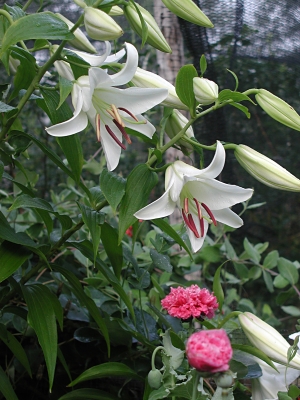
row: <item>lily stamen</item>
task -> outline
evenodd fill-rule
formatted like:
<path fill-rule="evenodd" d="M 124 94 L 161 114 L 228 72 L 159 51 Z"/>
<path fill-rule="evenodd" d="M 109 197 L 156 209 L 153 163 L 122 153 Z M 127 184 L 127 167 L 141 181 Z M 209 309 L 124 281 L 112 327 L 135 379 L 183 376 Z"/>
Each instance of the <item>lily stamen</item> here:
<path fill-rule="evenodd" d="M 204 235 L 204 220 L 203 220 L 201 208 L 199 203 L 197 199 L 195 198 L 193 198 L 193 199 L 195 203 L 197 208 L 197 212 L 199 220 L 200 230 L 200 237 L 203 237 Z"/>
<path fill-rule="evenodd" d="M 126 146 L 122 143 L 120 141 L 116 136 L 113 131 L 112 131 L 108 125 L 105 125 L 107 131 L 114 141 L 124 150 L 126 149 Z"/>
<path fill-rule="evenodd" d="M 202 206 L 208 214 L 212 221 L 215 226 L 217 225 L 216 219 L 215 218 L 212 212 L 209 208 L 208 206 L 203 203 L 201 203 Z"/>
<path fill-rule="evenodd" d="M 113 121 L 118 128 L 122 134 L 124 138 L 127 142 L 129 144 L 133 143 L 131 141 L 131 140 L 129 136 L 122 125 L 120 125 L 118 121 L 114 119 Z"/>
<path fill-rule="evenodd" d="M 189 213 L 188 200 L 188 198 L 185 198 L 184 201 L 184 211 L 187 215 Z"/>
<path fill-rule="evenodd" d="M 191 214 L 188 214 L 188 218 L 186 215 L 184 211 L 184 209 L 182 209 L 182 214 L 184 221 L 187 226 L 194 234 L 196 238 L 198 238 L 200 237 L 194 222 L 192 218 Z"/>
<path fill-rule="evenodd" d="M 114 115 L 114 119 L 122 126 L 124 127 L 125 126 L 118 111 L 118 110 L 114 104 L 111 104 L 111 108 Z"/>
<path fill-rule="evenodd" d="M 132 113 L 128 110 L 127 109 L 122 107 L 118 107 L 118 109 L 125 112 L 129 115 L 137 122 L 139 122 L 138 118 Z"/>
<path fill-rule="evenodd" d="M 100 122 L 100 116 L 98 113 L 96 116 L 96 131 L 97 141 L 100 142 L 101 140 Z"/>

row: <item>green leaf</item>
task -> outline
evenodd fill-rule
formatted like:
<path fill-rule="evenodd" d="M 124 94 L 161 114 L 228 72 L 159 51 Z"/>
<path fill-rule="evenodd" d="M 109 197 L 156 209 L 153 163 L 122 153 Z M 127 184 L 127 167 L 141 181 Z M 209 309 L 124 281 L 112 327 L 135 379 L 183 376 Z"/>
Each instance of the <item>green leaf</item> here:
<path fill-rule="evenodd" d="M 131 301 L 131 300 L 127 295 L 125 291 L 119 281 L 116 277 L 106 265 L 103 261 L 97 258 L 95 264 L 96 268 L 101 272 L 110 283 L 114 289 L 119 295 L 122 300 L 126 305 L 128 309 L 132 316 L 133 320 L 135 319 L 135 315 Z M 86 241 L 80 242 L 67 242 L 72 246 L 80 250 L 83 255 L 93 261 L 93 254 L 91 250 L 91 246 L 90 242 Z M 78 283 L 81 287 L 79 281 Z"/>
<path fill-rule="evenodd" d="M 283 392 L 279 391 L 278 394 L 278 400 L 294 400 L 286 393 L 288 392 Z"/>
<path fill-rule="evenodd" d="M 300 395 L 300 388 L 299 388 L 295 385 L 291 385 L 289 388 L 288 394 L 289 394 L 293 399 L 298 398 L 296 397 Z"/>
<path fill-rule="evenodd" d="M 239 83 L 237 75 L 232 71 L 228 69 L 226 70 L 232 75 L 235 80 L 235 87 L 234 91 L 236 91 L 238 87 Z"/>
<path fill-rule="evenodd" d="M 90 232 L 92 239 L 93 246 L 94 260 L 95 261 L 98 252 L 99 242 L 100 244 L 101 229 L 100 224 L 102 221 L 102 215 L 98 212 L 89 207 L 82 204 L 78 204 L 80 209 L 82 213 L 82 218 L 84 222 L 87 226 Z"/>
<path fill-rule="evenodd" d="M 214 294 L 217 298 L 219 306 L 219 310 L 222 311 L 222 308 L 224 300 L 224 292 L 221 283 L 221 277 L 220 279 L 221 270 L 223 266 L 226 262 L 225 262 L 219 266 L 214 275 L 213 286 L 213 292 Z"/>
<path fill-rule="evenodd" d="M 273 293 L 274 291 L 273 283 L 271 275 L 268 271 L 264 270 L 263 271 L 263 276 L 266 286 L 269 291 L 269 292 Z"/>
<path fill-rule="evenodd" d="M 279 289 L 285 288 L 285 287 L 290 284 L 289 283 L 283 276 L 279 274 L 280 275 L 277 275 L 274 279 L 274 283 L 273 281 L 274 287 L 275 287 Z"/>
<path fill-rule="evenodd" d="M 116 210 L 117 207 L 125 194 L 126 180 L 113 172 L 108 171 L 108 170 L 104 168 L 100 176 L 100 187 L 106 199 L 113 209 Z"/>
<path fill-rule="evenodd" d="M 10 111 L 18 109 L 15 107 L 13 107 L 5 103 L 0 101 L 0 112 L 2 113 L 6 113 Z"/>
<path fill-rule="evenodd" d="M 234 102 L 238 102 L 246 100 L 251 102 L 251 103 L 255 104 L 250 97 L 242 93 L 234 91 L 232 91 L 229 89 L 223 89 L 219 94 L 218 99 L 221 103 L 222 102 L 229 100 L 233 100 Z"/>
<path fill-rule="evenodd" d="M 57 271 L 64 276 L 72 287 L 74 295 L 76 296 L 81 303 L 85 305 L 89 312 L 92 317 L 100 328 L 106 342 L 108 349 L 108 354 L 110 354 L 110 342 L 107 328 L 94 301 L 89 297 L 85 293 L 82 288 L 82 286 L 80 282 L 73 273 L 55 264 L 52 266 L 55 271 Z"/>
<path fill-rule="evenodd" d="M 10 208 L 9 211 L 20 208 L 36 208 L 40 209 L 54 213 L 54 211 L 51 205 L 46 201 L 42 199 L 38 198 L 33 198 L 28 195 L 24 194 L 17 197 Z"/>
<path fill-rule="evenodd" d="M 126 365 L 122 363 L 114 362 L 110 362 L 108 363 L 104 363 L 90 368 L 85 371 L 78 377 L 67 386 L 73 386 L 79 383 L 87 380 L 105 378 L 103 377 L 119 376 L 136 379 L 141 381 L 145 380 L 141 377 L 134 371 Z"/>
<path fill-rule="evenodd" d="M 207 63 L 206 58 L 204 54 L 202 54 L 200 60 L 200 66 L 201 76 L 199 77 L 203 77 L 203 76 L 206 71 L 207 67 Z"/>
<path fill-rule="evenodd" d="M 67 79 L 60 76 L 59 77 L 59 83 L 60 95 L 60 99 L 57 109 L 62 105 L 71 92 L 73 87 L 73 82 L 72 82 Z"/>
<path fill-rule="evenodd" d="M 188 106 L 192 117 L 195 117 L 195 112 L 196 102 L 193 89 L 193 78 L 198 76 L 197 71 L 193 65 L 189 64 L 181 67 L 177 75 L 175 84 L 176 92 L 179 98 L 184 104 Z"/>
<path fill-rule="evenodd" d="M 18 398 L 15 393 L 8 378 L 5 373 L 1 366 L 0 367 L 0 392 L 4 395 L 7 400 L 18 400 Z"/>
<path fill-rule="evenodd" d="M 191 258 L 192 260 L 193 258 L 192 254 L 189 248 L 186 244 L 178 234 L 169 224 L 169 223 L 162 219 L 155 219 L 150 221 L 155 224 L 157 226 L 164 232 L 177 242 L 179 245 L 185 249 Z"/>
<path fill-rule="evenodd" d="M 1 182 L 4 170 L 4 165 L 2 161 L 0 161 L 0 180 Z"/>
<path fill-rule="evenodd" d="M 278 260 L 278 269 L 280 273 L 280 275 L 286 279 L 291 285 L 293 285 L 297 283 L 299 279 L 299 273 L 295 265 L 290 261 L 284 258 L 280 257 Z"/>
<path fill-rule="evenodd" d="M 5 344 L 12 352 L 14 355 L 23 366 L 26 370 L 30 377 L 32 377 L 30 365 L 26 354 L 25 351 L 19 341 L 6 329 L 5 325 L 1 323 L 0 326 L 0 338 Z"/>
<path fill-rule="evenodd" d="M 279 254 L 277 250 L 274 250 L 269 253 L 268 253 L 263 262 L 263 264 L 264 268 L 269 269 L 271 269 L 277 266 L 277 263 L 279 258 Z"/>
<path fill-rule="evenodd" d="M 27 285 L 22 287 L 23 294 L 28 308 L 28 322 L 32 327 L 36 334 L 44 355 L 49 377 L 49 390 L 51 390 L 53 384 L 55 367 L 56 366 L 57 350 L 57 330 L 54 310 L 51 302 L 49 302 L 49 289 L 45 286 L 38 284 L 33 285 Z"/>
<path fill-rule="evenodd" d="M 137 4 L 133 1 L 130 2 L 132 3 L 135 8 L 139 17 L 141 24 L 141 28 L 142 42 L 141 47 L 142 49 L 147 40 L 148 36 L 148 26 L 143 17 L 142 13 L 141 13 L 139 8 Z"/>
<path fill-rule="evenodd" d="M 58 400 L 100 400 L 98 399 L 105 400 L 119 400 L 119 397 L 112 395 L 101 390 L 95 389 L 88 389 L 84 388 L 86 389 L 81 389 L 75 390 L 59 398 Z"/>
<path fill-rule="evenodd" d="M 265 362 L 275 370 L 278 372 L 275 366 L 272 361 L 269 357 L 265 355 L 265 353 L 258 349 L 254 347 L 248 345 L 244 345 L 232 343 L 231 345 L 233 349 L 241 350 L 242 351 L 255 356 L 259 358 Z"/>
<path fill-rule="evenodd" d="M 244 113 L 249 120 L 251 116 L 251 115 L 247 107 L 241 104 L 234 102 L 232 102 L 228 104 L 238 109 Z"/>
<path fill-rule="evenodd" d="M 123 263 L 123 253 L 122 246 L 118 244 L 118 235 L 116 230 L 105 222 L 102 226 L 101 240 L 107 255 L 110 261 L 113 268 L 115 274 L 118 279 L 120 279 Z"/>
<path fill-rule="evenodd" d="M 5 4 L 3 8 L 7 11 L 9 12 L 9 13 L 12 17 L 14 21 L 26 15 L 24 11 L 20 7 L 16 6 L 17 7 L 12 7 L 6 4 Z"/>
<path fill-rule="evenodd" d="M 90 66 L 90 64 L 84 60 L 79 56 L 73 52 L 69 50 L 64 49 L 61 54 L 70 62 L 70 66 L 72 70 L 75 80 L 77 80 L 80 76 L 87 75 L 88 75 L 88 69 Z"/>
<path fill-rule="evenodd" d="M 157 174 L 149 169 L 146 164 L 140 164 L 132 170 L 127 180 L 126 187 L 125 195 L 122 199 L 120 207 L 119 221 L 119 243 L 120 243 L 128 227 L 134 223 L 137 219 L 133 214 L 144 207 L 147 203 L 148 198 L 153 187 L 157 184 L 158 180 Z"/>
<path fill-rule="evenodd" d="M 2 46 L 0 54 L 1 55 L 12 45 L 22 40 L 36 39 L 59 40 L 70 40 L 74 38 L 73 34 L 69 32 L 68 26 L 60 19 L 50 12 L 41 12 L 43 13 L 31 14 L 23 17 L 13 22 L 6 31 L 2 40 Z"/>
<path fill-rule="evenodd" d="M 31 253 L 27 251 L 24 247 L 5 241 L 0 245 L 0 257 L 1 261 L 0 276 L 0 282 L 2 282 L 13 274 L 29 257 Z"/>
<path fill-rule="evenodd" d="M 249 257 L 255 264 L 259 264 L 261 257 L 259 253 L 255 247 L 249 242 L 247 238 L 245 238 L 243 242 L 244 247 Z"/>
<path fill-rule="evenodd" d="M 300 315 L 300 309 L 298 307 L 292 306 L 282 306 L 281 309 L 286 313 L 295 317 L 299 317 Z"/>
<path fill-rule="evenodd" d="M 17 46 L 13 46 L 10 52 L 11 57 L 20 61 L 16 74 L 14 78 L 14 87 L 9 99 L 10 100 L 16 97 L 21 89 L 28 89 L 28 88 L 36 74 L 37 69 L 36 62 L 35 58 L 27 51 Z"/>
<path fill-rule="evenodd" d="M 151 249 L 150 250 L 150 256 L 155 266 L 156 267 L 163 271 L 172 272 L 173 270 L 173 268 L 170 262 L 170 258 L 166 255 L 161 254 L 156 251 L 157 250 Z"/>

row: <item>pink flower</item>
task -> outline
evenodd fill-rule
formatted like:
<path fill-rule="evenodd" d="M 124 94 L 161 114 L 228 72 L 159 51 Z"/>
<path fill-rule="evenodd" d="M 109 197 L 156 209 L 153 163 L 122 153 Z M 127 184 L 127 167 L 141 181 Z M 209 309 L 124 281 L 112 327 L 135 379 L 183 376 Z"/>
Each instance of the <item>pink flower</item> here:
<path fill-rule="evenodd" d="M 191 317 L 195 317 L 197 318 L 206 316 L 208 319 L 213 318 L 215 311 L 218 307 L 217 298 L 206 289 L 201 289 L 196 285 L 192 285 L 186 288 L 181 287 L 175 288 L 171 288 L 170 294 L 165 297 L 161 302 L 163 308 L 166 309 L 169 314 L 174 317 L 180 318 L 185 320 Z"/>
<path fill-rule="evenodd" d="M 230 341 L 224 329 L 213 329 L 211 330 L 202 330 L 191 335 L 188 340 L 186 346 L 186 352 L 189 364 L 199 371 L 214 373 L 226 371 L 229 369 L 229 362 L 232 356 L 232 350 Z"/>

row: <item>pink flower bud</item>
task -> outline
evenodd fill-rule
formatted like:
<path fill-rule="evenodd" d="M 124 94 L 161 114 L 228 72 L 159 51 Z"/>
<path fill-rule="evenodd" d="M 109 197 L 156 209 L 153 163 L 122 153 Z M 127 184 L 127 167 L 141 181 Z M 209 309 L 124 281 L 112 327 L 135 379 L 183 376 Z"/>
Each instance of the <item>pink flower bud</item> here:
<path fill-rule="evenodd" d="M 191 335 L 188 340 L 186 346 L 186 352 L 189 364 L 199 371 L 214 373 L 226 371 L 229 369 L 229 362 L 232 356 L 232 350 L 230 341 L 224 329 L 213 329 L 211 330 L 202 330 Z"/>

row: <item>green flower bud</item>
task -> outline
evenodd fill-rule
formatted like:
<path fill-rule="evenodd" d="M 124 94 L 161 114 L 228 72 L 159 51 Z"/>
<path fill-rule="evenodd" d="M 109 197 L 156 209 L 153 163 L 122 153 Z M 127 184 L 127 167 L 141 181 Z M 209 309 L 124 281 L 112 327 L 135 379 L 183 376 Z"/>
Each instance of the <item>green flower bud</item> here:
<path fill-rule="evenodd" d="M 119 37 L 124 33 L 120 26 L 112 19 L 109 15 L 102 11 L 91 7 L 86 7 L 84 10 L 84 22 L 87 33 L 92 39 L 99 40 L 113 40 Z"/>
<path fill-rule="evenodd" d="M 235 155 L 238 161 L 245 170 L 255 178 L 266 185 L 276 189 L 296 192 L 300 192 L 300 180 L 293 175 L 274 161 L 249 147 L 245 145 L 238 145 L 235 150 Z"/>
<path fill-rule="evenodd" d="M 171 138 L 171 139 L 181 131 L 188 122 L 188 119 L 181 113 L 177 110 L 175 109 L 169 117 L 166 124 L 165 129 L 166 132 L 169 138 Z M 190 151 L 193 150 L 193 146 L 183 140 L 179 140 L 177 144 L 184 148 L 182 150 Z M 194 133 L 192 127 L 190 126 L 187 130 L 185 134 L 188 138 L 190 138 L 194 137 Z"/>
<path fill-rule="evenodd" d="M 159 28 L 155 20 L 151 14 L 145 9 L 138 4 L 136 4 L 148 28 L 148 36 L 146 42 L 155 48 L 162 51 L 167 53 L 171 53 L 172 51 L 170 47 Z M 142 38 L 142 25 L 138 14 L 135 7 L 132 3 L 130 3 L 124 7 L 124 13 L 132 29 Z"/>
<path fill-rule="evenodd" d="M 290 105 L 280 98 L 274 95 L 268 91 L 264 89 L 259 89 L 259 90 L 255 97 L 257 102 L 266 113 L 271 117 L 277 121 L 293 129 L 300 131 L 300 116 Z"/>
<path fill-rule="evenodd" d="M 153 369 L 155 370 L 151 370 L 148 375 L 148 382 L 150 387 L 154 389 L 158 389 L 161 386 L 162 382 L 162 376 L 161 372 L 157 369 Z"/>
<path fill-rule="evenodd" d="M 179 17 L 194 24 L 205 27 L 211 28 L 214 26 L 210 20 L 192 0 L 161 0 L 169 10 Z"/>
<path fill-rule="evenodd" d="M 109 15 L 112 16 L 120 16 L 124 14 L 122 8 L 118 6 L 112 6 L 109 12 Z"/>
<path fill-rule="evenodd" d="M 218 85 L 214 82 L 205 78 L 202 78 L 196 77 L 194 78 L 193 79 L 193 89 L 196 99 L 199 103 L 201 105 L 208 105 L 214 103 L 218 98 Z"/>
<path fill-rule="evenodd" d="M 230 370 L 219 374 L 214 377 L 214 380 L 217 386 L 222 388 L 224 389 L 232 387 L 234 383 L 234 375 L 236 375 L 237 374 L 233 374 Z"/>
<path fill-rule="evenodd" d="M 74 33 L 75 39 L 71 40 L 69 40 L 69 42 L 74 48 L 91 53 L 95 53 L 97 52 L 95 48 L 90 42 L 84 34 L 79 28 L 77 28 Z M 73 28 L 74 24 L 69 20 L 65 17 L 59 13 L 55 13 L 57 14 L 55 15 L 68 25 L 69 29 Z"/>

